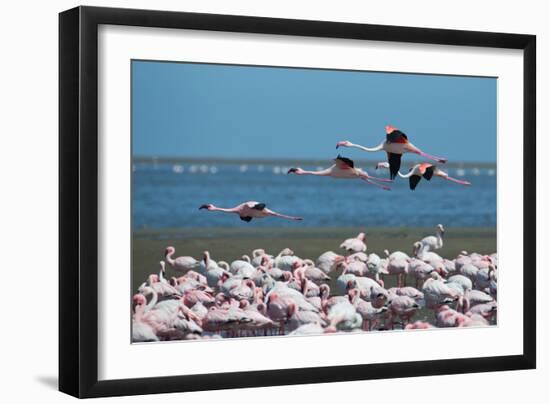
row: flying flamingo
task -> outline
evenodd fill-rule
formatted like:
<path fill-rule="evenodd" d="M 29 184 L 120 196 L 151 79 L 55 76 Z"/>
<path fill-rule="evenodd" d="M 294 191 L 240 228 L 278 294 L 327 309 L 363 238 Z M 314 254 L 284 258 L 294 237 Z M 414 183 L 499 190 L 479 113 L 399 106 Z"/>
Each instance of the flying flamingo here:
<path fill-rule="evenodd" d="M 428 154 L 418 148 L 408 141 L 408 137 L 402 132 L 396 128 L 390 125 L 385 126 L 386 134 L 386 140 L 379 145 L 373 148 L 368 148 L 360 145 L 354 144 L 349 141 L 341 141 L 337 143 L 336 148 L 343 147 L 354 147 L 369 152 L 374 152 L 383 150 L 387 152 L 390 169 L 390 178 L 394 179 L 398 172 L 401 164 L 401 156 L 406 153 L 414 153 L 435 161 L 442 163 L 446 163 L 446 159 Z"/>
<path fill-rule="evenodd" d="M 402 178 L 409 178 L 409 186 L 411 190 L 415 190 L 422 177 L 429 181 L 431 180 L 434 175 L 444 179 L 448 181 L 467 186 L 471 185 L 471 183 L 467 181 L 463 181 L 449 176 L 448 173 L 442 170 L 438 167 L 430 163 L 421 163 L 413 166 L 407 174 L 403 174 L 399 171 L 396 173 Z M 389 162 L 380 162 L 376 165 L 376 169 L 382 168 L 391 169 Z"/>
<path fill-rule="evenodd" d="M 290 168 L 286 174 L 306 175 L 310 175 L 331 177 L 337 179 L 360 179 L 365 181 L 370 184 L 377 186 L 386 190 L 390 190 L 389 187 L 379 184 L 373 180 L 385 182 L 392 182 L 389 180 L 371 176 L 366 172 L 358 168 L 354 168 L 354 163 L 351 159 L 338 155 L 334 161 L 336 163 L 328 168 L 317 171 L 308 171 L 301 168 Z"/>
<path fill-rule="evenodd" d="M 206 209 L 209 211 L 217 211 L 229 213 L 234 213 L 239 215 L 240 219 L 246 222 L 250 222 L 254 218 L 258 219 L 272 216 L 292 220 L 304 220 L 300 217 L 289 216 L 278 213 L 266 208 L 266 204 L 253 201 L 249 201 L 240 204 L 232 208 L 223 208 L 217 207 L 212 204 L 204 204 L 199 207 L 199 209 Z"/>

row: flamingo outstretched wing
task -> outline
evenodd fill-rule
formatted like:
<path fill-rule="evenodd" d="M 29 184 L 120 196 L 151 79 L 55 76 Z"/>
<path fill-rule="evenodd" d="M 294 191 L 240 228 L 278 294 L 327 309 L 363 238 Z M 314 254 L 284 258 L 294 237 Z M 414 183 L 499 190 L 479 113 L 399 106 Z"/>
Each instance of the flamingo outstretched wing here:
<path fill-rule="evenodd" d="M 424 178 L 429 181 L 433 177 L 435 169 L 435 166 L 429 163 L 423 163 L 425 164 L 421 164 L 419 168 Z"/>
<path fill-rule="evenodd" d="M 347 169 L 354 168 L 354 163 L 351 159 L 338 155 L 334 160 L 338 168 L 343 169 Z"/>
<path fill-rule="evenodd" d="M 421 179 L 421 176 L 417 175 L 413 175 L 409 177 L 409 185 L 411 190 L 415 190 L 416 186 L 417 186 Z"/>
<path fill-rule="evenodd" d="M 399 171 L 401 164 L 401 159 L 402 155 L 401 154 L 391 153 L 387 153 L 390 172 L 390 179 L 394 179 Z"/>
<path fill-rule="evenodd" d="M 386 141 L 389 143 L 408 143 L 408 138 L 405 133 L 401 132 L 401 131 L 396 129 L 386 135 Z"/>

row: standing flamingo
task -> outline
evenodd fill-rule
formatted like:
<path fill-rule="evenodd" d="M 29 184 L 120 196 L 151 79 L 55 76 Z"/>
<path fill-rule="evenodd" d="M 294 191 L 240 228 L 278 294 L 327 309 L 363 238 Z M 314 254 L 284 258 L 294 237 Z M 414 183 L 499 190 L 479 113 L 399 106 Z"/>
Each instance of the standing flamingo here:
<path fill-rule="evenodd" d="M 253 201 L 249 201 L 240 204 L 232 208 L 223 208 L 217 207 L 212 204 L 204 204 L 199 207 L 199 209 L 206 209 L 209 211 L 219 211 L 221 212 L 238 214 L 241 220 L 249 223 L 254 218 L 258 219 L 272 216 L 290 220 L 304 220 L 300 217 L 289 216 L 282 214 L 276 212 L 266 208 L 266 204 Z"/>
<path fill-rule="evenodd" d="M 447 173 L 431 163 L 420 163 L 422 164 L 417 164 L 410 168 L 409 172 L 407 174 L 403 174 L 399 171 L 396 173 L 402 178 L 409 178 L 409 186 L 411 190 L 415 190 L 422 177 L 429 181 L 431 180 L 434 175 L 454 183 L 467 186 L 471 185 L 471 183 L 467 181 L 463 181 L 449 176 Z M 389 162 L 380 162 L 376 165 L 376 169 L 383 168 L 390 168 Z"/>
<path fill-rule="evenodd" d="M 157 341 L 159 340 L 154 330 L 144 319 L 144 314 L 152 308 L 156 301 L 157 300 L 151 300 L 150 304 L 147 304 L 147 300 L 145 296 L 141 294 L 137 294 L 133 296 L 134 310 L 134 314 L 132 324 L 132 342 L 144 342 Z"/>
<path fill-rule="evenodd" d="M 337 179 L 360 179 L 365 181 L 370 184 L 377 186 L 386 190 L 390 190 L 389 187 L 379 184 L 373 180 L 385 182 L 392 182 L 389 180 L 371 176 L 365 171 L 354 167 L 354 163 L 351 159 L 338 155 L 336 159 L 334 159 L 335 164 L 328 168 L 317 171 L 308 171 L 301 168 L 290 168 L 286 174 L 306 175 L 325 176 Z"/>
<path fill-rule="evenodd" d="M 335 270 L 340 264 L 344 263 L 346 259 L 344 256 L 337 254 L 332 251 L 327 251 L 322 254 L 317 258 L 316 263 L 317 267 L 327 274 Z"/>
<path fill-rule="evenodd" d="M 340 245 L 340 247 L 350 253 L 364 252 L 367 251 L 367 246 L 365 242 L 366 240 L 365 233 L 361 232 L 356 237 L 347 239 Z"/>
<path fill-rule="evenodd" d="M 414 153 L 435 161 L 442 163 L 446 163 L 446 159 L 428 154 L 418 148 L 408 141 L 408 137 L 402 132 L 396 128 L 390 125 L 385 126 L 386 134 L 386 140 L 379 145 L 373 148 L 368 148 L 360 145 L 354 144 L 349 141 L 341 141 L 337 143 L 336 148 L 343 147 L 354 147 L 369 152 L 374 152 L 382 150 L 387 152 L 390 169 L 390 178 L 394 179 L 398 172 L 401 164 L 401 156 L 406 153 Z"/>
<path fill-rule="evenodd" d="M 439 249 L 443 247 L 443 237 L 445 230 L 442 224 L 438 224 L 436 227 L 436 236 L 428 236 L 419 241 L 422 245 L 422 249 L 427 252 L 431 250 Z"/>
<path fill-rule="evenodd" d="M 199 263 L 195 258 L 188 256 L 181 256 L 176 258 L 172 258 L 175 253 L 175 248 L 172 246 L 168 246 L 165 251 L 165 259 L 168 264 L 175 270 L 179 272 L 186 272 L 194 269 L 198 267 Z"/>

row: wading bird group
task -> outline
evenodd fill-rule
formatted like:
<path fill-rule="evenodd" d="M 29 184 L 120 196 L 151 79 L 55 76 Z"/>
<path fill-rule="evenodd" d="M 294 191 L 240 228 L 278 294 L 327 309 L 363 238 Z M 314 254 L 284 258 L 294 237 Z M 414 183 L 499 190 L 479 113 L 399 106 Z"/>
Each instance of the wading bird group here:
<path fill-rule="evenodd" d="M 274 256 L 261 248 L 232 262 L 215 261 L 207 250 L 199 260 L 189 256 L 177 256 L 173 246 L 166 247 L 159 271 L 153 271 L 133 296 L 133 317 L 132 338 L 134 342 L 263 336 L 268 335 L 311 335 L 327 333 L 456 327 L 484 326 L 496 323 L 498 258 L 496 253 L 491 255 L 462 252 L 453 259 L 446 259 L 434 252 L 443 246 L 445 228 L 438 224 L 435 235 L 426 237 L 414 243 L 411 256 L 403 252 L 385 250 L 382 257 L 374 253 L 367 254 L 367 240 L 364 233 L 343 241 L 340 246 L 341 254 L 328 250 L 315 259 L 299 257 L 287 247 Z M 232 213 L 252 215 L 246 208 L 243 213 L 238 210 Z M 396 287 L 386 287 L 395 280 Z"/>

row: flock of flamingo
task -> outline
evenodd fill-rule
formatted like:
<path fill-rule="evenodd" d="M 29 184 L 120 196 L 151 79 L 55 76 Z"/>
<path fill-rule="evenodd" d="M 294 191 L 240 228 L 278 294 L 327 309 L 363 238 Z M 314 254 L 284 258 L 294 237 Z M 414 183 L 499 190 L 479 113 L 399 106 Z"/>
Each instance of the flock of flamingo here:
<path fill-rule="evenodd" d="M 357 148 L 369 152 L 386 151 L 388 162 L 380 162 L 376 165 L 376 169 L 389 169 L 391 178 L 387 179 L 372 176 L 362 169 L 355 167 L 353 160 L 339 155 L 334 159 L 334 164 L 328 168 L 315 171 L 309 171 L 298 167 L 289 169 L 288 174 L 330 177 L 337 179 L 360 179 L 385 190 L 391 190 L 389 186 L 380 184 L 393 182 L 397 176 L 408 179 L 410 189 L 414 191 L 422 178 L 429 181 L 435 176 L 460 185 L 470 185 L 469 181 L 464 181 L 451 177 L 436 165 L 426 162 L 414 165 L 407 174 L 402 174 L 400 170 L 402 154 L 413 153 L 441 163 L 446 163 L 446 159 L 427 154 L 409 142 L 407 135 L 391 125 L 385 126 L 386 134 L 386 139 L 379 145 L 373 148 L 369 148 L 346 141 L 337 142 L 336 148 L 343 147 Z M 202 204 L 199 209 L 206 209 L 210 211 L 217 211 L 238 214 L 241 220 L 248 222 L 255 218 L 276 217 L 292 220 L 303 220 L 303 218 L 281 214 L 266 208 L 266 204 L 253 201 L 248 201 L 231 208 L 223 208 L 210 204 Z"/>
<path fill-rule="evenodd" d="M 497 254 L 487 255 L 463 252 L 451 260 L 443 258 L 434 251 L 443 246 L 444 227 L 438 224 L 435 235 L 426 237 L 414 244 L 412 257 L 401 251 L 390 252 L 386 250 L 384 259 L 374 253 L 367 254 L 365 233 L 344 241 L 339 247 L 345 251 L 342 255 L 328 250 L 315 260 L 299 257 L 287 247 L 274 256 L 261 249 L 253 250 L 251 258 L 247 255 L 230 263 L 214 260 L 206 250 L 201 260 L 188 256 L 175 257 L 175 247 L 167 247 L 159 272 L 149 275 L 133 297 L 133 318 L 132 337 L 134 342 L 262 336 L 269 335 L 312 335 L 325 333 L 444 327 L 485 326 L 496 323 L 497 303 Z M 384 287 L 390 277 L 396 279 L 396 287 Z M 174 272 L 174 276 L 166 276 L 167 267 Z M 422 316 L 414 317 L 423 308 Z"/>
<path fill-rule="evenodd" d="M 301 258 L 287 247 L 274 256 L 260 248 L 234 262 L 215 261 L 206 250 L 200 260 L 187 256 L 174 257 L 175 247 L 167 247 L 159 272 L 150 274 L 133 297 L 132 338 L 134 342 L 275 335 L 312 335 L 326 333 L 401 329 L 483 326 L 496 323 L 497 301 L 497 254 L 487 255 L 463 252 L 451 260 L 443 258 L 434 251 L 443 247 L 444 226 L 438 225 L 435 234 L 414 243 L 412 257 L 401 251 L 385 252 L 383 258 L 374 253 L 367 254 L 365 233 L 346 240 L 340 246 L 346 253 L 325 252 L 315 259 Z M 409 179 L 410 190 L 414 190 L 422 178 L 429 181 L 434 175 L 461 185 L 470 183 L 453 178 L 431 163 L 415 164 L 407 174 L 399 172 L 402 154 L 414 153 L 444 164 L 445 159 L 425 153 L 409 142 L 407 136 L 389 124 L 386 128 L 386 140 L 376 147 L 368 148 L 345 141 L 338 142 L 336 147 L 354 147 L 369 152 L 386 151 L 389 161 L 376 164 L 378 168 L 387 168 L 390 172 L 390 179 L 374 177 L 355 167 L 351 159 L 338 155 L 333 166 L 320 171 L 307 171 L 300 168 L 290 168 L 288 174 L 325 176 L 341 179 L 360 179 L 384 189 L 390 189 L 384 183 L 392 182 L 397 176 Z M 270 217 L 299 221 L 303 218 L 278 213 L 267 208 L 265 203 L 249 201 L 232 208 L 223 208 L 204 203 L 199 209 L 237 214 L 242 221 Z M 396 287 L 384 287 L 388 277 L 396 277 Z M 177 276 L 167 277 L 166 272 L 168 266 Z M 423 319 L 412 319 L 424 308 Z"/>

